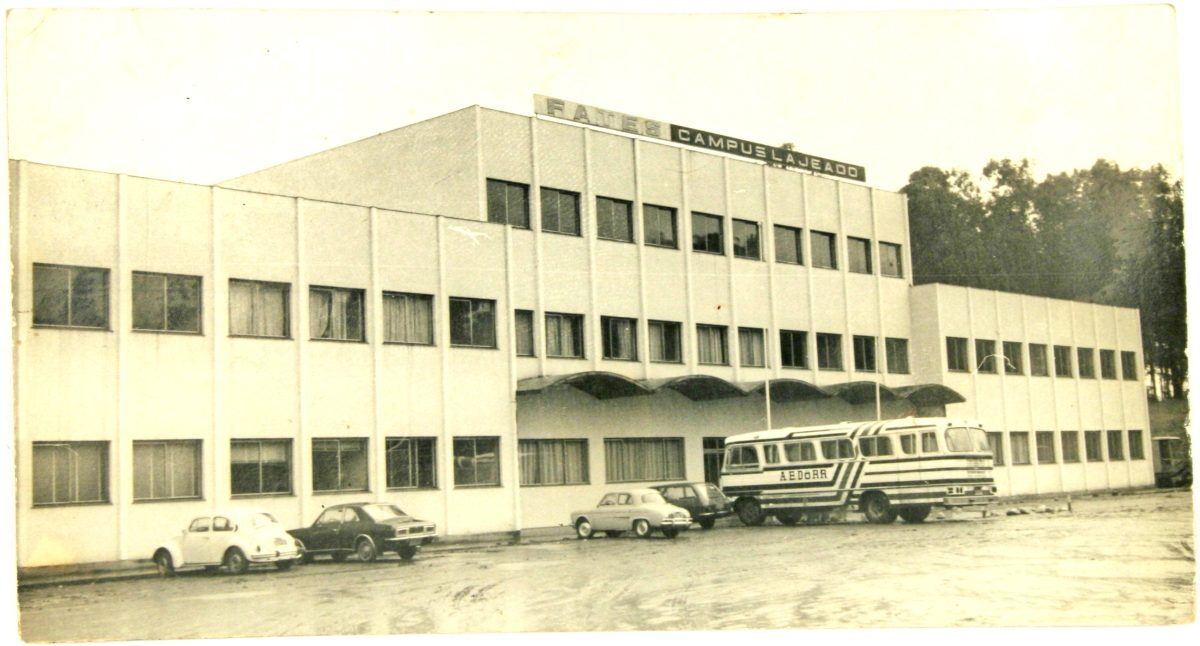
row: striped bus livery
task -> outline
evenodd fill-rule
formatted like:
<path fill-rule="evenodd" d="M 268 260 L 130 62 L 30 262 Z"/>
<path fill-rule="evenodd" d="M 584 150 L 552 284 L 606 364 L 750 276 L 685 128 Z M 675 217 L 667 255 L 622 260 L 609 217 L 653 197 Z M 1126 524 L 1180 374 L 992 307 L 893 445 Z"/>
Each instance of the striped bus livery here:
<path fill-rule="evenodd" d="M 898 516 L 908 522 L 922 522 L 934 506 L 955 507 L 985 504 L 994 496 L 993 459 L 986 435 L 978 421 L 941 418 L 908 418 L 904 419 L 761 431 L 727 437 L 720 485 L 744 525 L 759 525 L 772 515 L 785 525 L 826 520 L 831 509 L 846 508 L 861 510 L 870 523 L 892 523 Z"/>

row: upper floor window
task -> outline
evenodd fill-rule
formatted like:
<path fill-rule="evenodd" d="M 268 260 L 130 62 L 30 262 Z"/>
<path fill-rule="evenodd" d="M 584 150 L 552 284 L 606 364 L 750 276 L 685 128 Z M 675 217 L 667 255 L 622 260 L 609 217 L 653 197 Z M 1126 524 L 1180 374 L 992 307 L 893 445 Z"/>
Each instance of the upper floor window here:
<path fill-rule="evenodd" d="M 1115 350 L 1099 350 L 1100 358 L 1100 371 L 1102 379 L 1116 379 L 1116 367 Z"/>
<path fill-rule="evenodd" d="M 384 342 L 429 345 L 434 343 L 433 328 L 433 300 L 432 295 L 408 293 L 383 292 L 383 303 Z"/>
<path fill-rule="evenodd" d="M 835 234 L 818 231 L 810 231 L 810 237 L 812 248 L 812 267 L 835 269 L 838 267 L 836 249 L 836 238 Z"/>
<path fill-rule="evenodd" d="M 873 273 L 871 246 L 870 240 L 853 237 L 847 237 L 848 257 L 848 268 L 850 272 L 868 274 Z"/>
<path fill-rule="evenodd" d="M 506 224 L 521 228 L 529 228 L 529 206 L 528 185 L 488 178 L 487 183 L 487 199 L 488 221 L 497 223 Z"/>
<path fill-rule="evenodd" d="M 854 367 L 856 371 L 872 372 L 876 372 L 876 338 L 872 336 L 856 335 L 853 337 Z"/>
<path fill-rule="evenodd" d="M 650 361 L 655 362 L 661 362 L 678 363 L 682 361 L 681 354 L 681 324 L 677 322 L 660 321 L 650 320 L 648 324 Z"/>
<path fill-rule="evenodd" d="M 759 239 L 759 226 L 758 222 L 734 219 L 732 223 L 733 229 L 733 252 L 735 257 L 756 260 L 761 258 Z"/>
<path fill-rule="evenodd" d="M 1078 376 L 1081 378 L 1095 378 L 1095 354 L 1093 348 L 1085 348 L 1081 347 L 1077 348 L 1078 364 Z"/>
<path fill-rule="evenodd" d="M 1022 342 L 1003 342 L 1002 346 L 1005 363 L 1004 364 L 1004 370 L 1006 374 L 1023 374 Z"/>
<path fill-rule="evenodd" d="M 1036 344 L 1030 343 L 1028 347 L 1029 351 L 1030 367 L 1030 376 L 1048 376 L 1048 369 L 1047 346 L 1044 344 Z"/>
<path fill-rule="evenodd" d="M 823 333 L 818 333 L 816 336 L 818 359 L 818 368 L 824 370 L 843 370 L 843 363 L 841 345 L 841 335 L 837 334 Z"/>
<path fill-rule="evenodd" d="M 467 347 L 496 348 L 495 324 L 495 300 L 450 297 L 449 301 L 450 309 L 451 346 Z"/>
<path fill-rule="evenodd" d="M 723 326 L 697 324 L 697 333 L 698 362 L 702 364 L 717 365 L 725 365 L 729 364 L 727 352 L 727 328 Z"/>
<path fill-rule="evenodd" d="M 807 337 L 806 332 L 802 331 L 781 330 L 780 335 L 781 363 L 783 367 L 796 368 L 808 368 L 807 353 Z"/>
<path fill-rule="evenodd" d="M 107 329 L 109 318 L 109 269 L 42 264 L 34 263 L 33 268 L 33 325 L 39 325 Z"/>
<path fill-rule="evenodd" d="M 692 221 L 693 250 L 703 252 L 719 254 L 724 254 L 723 235 L 723 217 L 694 212 L 692 212 Z"/>
<path fill-rule="evenodd" d="M 310 334 L 312 339 L 364 341 L 363 308 L 363 290 L 310 286 L 309 306 L 310 320 Z"/>
<path fill-rule="evenodd" d="M 1072 377 L 1073 373 L 1071 355 L 1071 348 L 1067 346 L 1060 346 L 1056 345 L 1054 348 L 1055 375 L 1059 377 Z"/>
<path fill-rule="evenodd" d="M 280 337 L 285 338 L 290 336 L 289 314 L 290 284 L 234 279 L 229 279 L 230 335 L 239 336 Z"/>
<path fill-rule="evenodd" d="M 601 316 L 603 355 L 604 359 L 631 360 L 637 360 L 637 319 Z"/>
<path fill-rule="evenodd" d="M 546 357 L 567 358 L 584 358 L 583 328 L 583 315 L 547 312 L 545 316 L 546 350 Z"/>
<path fill-rule="evenodd" d="M 803 264 L 802 229 L 781 225 L 774 225 L 775 262 L 791 264 Z"/>
<path fill-rule="evenodd" d="M 597 197 L 596 206 L 597 236 L 603 239 L 627 242 L 633 242 L 634 238 L 632 222 L 632 204 L 627 201 L 604 197 Z"/>
<path fill-rule="evenodd" d="M 886 338 L 885 342 L 887 365 L 887 372 L 895 374 L 907 374 L 910 372 L 908 356 L 908 340 L 900 338 Z"/>
<path fill-rule="evenodd" d="M 987 340 L 977 339 L 975 342 L 975 354 L 978 372 L 983 373 L 996 373 L 996 369 L 995 340 Z"/>
<path fill-rule="evenodd" d="M 543 231 L 574 235 L 580 235 L 580 214 L 579 201 L 580 197 L 578 193 L 543 187 L 540 191 L 541 209 L 541 226 Z"/>
<path fill-rule="evenodd" d="M 534 319 L 532 310 L 515 310 L 514 315 L 515 334 L 516 344 L 516 355 L 530 357 L 535 356 L 534 327 Z"/>
<path fill-rule="evenodd" d="M 1121 351 L 1122 379 L 1127 380 L 1138 380 L 1136 354 L 1132 351 Z"/>
<path fill-rule="evenodd" d="M 742 327 L 738 329 L 740 365 L 748 367 L 765 367 L 765 344 L 764 333 L 763 329 Z"/>
<path fill-rule="evenodd" d="M 649 245 L 674 249 L 678 247 L 677 236 L 676 209 L 648 204 L 643 204 L 644 222 L 644 244 Z"/>
<path fill-rule="evenodd" d="M 201 277 L 195 276 L 140 272 L 134 271 L 132 277 L 133 329 L 143 331 L 162 331 L 200 333 L 201 329 Z"/>
<path fill-rule="evenodd" d="M 970 368 L 969 359 L 968 342 L 966 338 L 952 337 L 946 337 L 947 367 L 948 371 L 968 371 Z"/>
<path fill-rule="evenodd" d="M 880 266 L 880 272 L 882 276 L 897 277 L 904 277 L 903 268 L 902 249 L 901 245 L 887 242 L 879 242 Z"/>

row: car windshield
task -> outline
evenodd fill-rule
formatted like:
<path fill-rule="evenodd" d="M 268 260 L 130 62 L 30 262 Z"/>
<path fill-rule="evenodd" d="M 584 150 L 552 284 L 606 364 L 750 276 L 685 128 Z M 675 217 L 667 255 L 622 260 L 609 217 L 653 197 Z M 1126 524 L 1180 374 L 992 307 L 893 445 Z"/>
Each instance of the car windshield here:
<path fill-rule="evenodd" d="M 377 503 L 362 506 L 362 510 L 366 512 L 374 521 L 383 521 L 389 519 L 408 516 L 401 509 L 394 505 L 388 504 Z"/>
<path fill-rule="evenodd" d="M 716 486 L 708 482 L 705 487 L 707 493 L 710 500 L 719 500 L 723 497 L 720 489 Z"/>
<path fill-rule="evenodd" d="M 643 503 L 648 503 L 652 504 L 657 503 L 665 503 L 665 501 L 660 494 L 655 492 L 656 493 L 647 493 L 642 495 L 641 499 Z"/>
<path fill-rule="evenodd" d="M 983 430 L 976 428 L 950 428 L 946 432 L 947 449 L 952 452 L 989 452 L 990 450 L 986 435 Z"/>
<path fill-rule="evenodd" d="M 270 514 L 265 512 L 261 512 L 253 515 L 251 522 L 252 526 L 257 528 L 275 524 L 277 524 L 277 520 Z"/>

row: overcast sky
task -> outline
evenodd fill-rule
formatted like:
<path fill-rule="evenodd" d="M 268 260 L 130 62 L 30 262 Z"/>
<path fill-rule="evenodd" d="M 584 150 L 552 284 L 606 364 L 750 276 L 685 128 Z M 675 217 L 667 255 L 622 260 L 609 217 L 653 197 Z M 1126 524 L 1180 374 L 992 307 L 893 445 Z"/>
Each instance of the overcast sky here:
<path fill-rule="evenodd" d="M 990 158 L 1031 158 L 1038 176 L 1083 167 L 1104 156 L 1126 167 L 1162 163 L 1177 177 L 1181 170 L 1178 54 L 1173 11 L 1167 5 L 1062 9 L 769 15 L 605 15 L 455 14 L 307 11 L 17 11 L 8 16 L 9 157 L 208 184 L 474 104 L 530 115 L 535 92 L 769 144 L 793 143 L 800 151 L 866 166 L 869 185 L 896 190 L 920 166 L 957 167 L 977 173 Z"/>

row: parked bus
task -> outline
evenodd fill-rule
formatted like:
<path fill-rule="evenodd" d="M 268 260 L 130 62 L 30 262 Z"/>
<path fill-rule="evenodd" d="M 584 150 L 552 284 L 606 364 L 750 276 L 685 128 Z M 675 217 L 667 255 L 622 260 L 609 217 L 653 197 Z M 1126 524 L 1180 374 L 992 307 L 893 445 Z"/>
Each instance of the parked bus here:
<path fill-rule="evenodd" d="M 887 524 L 899 517 L 912 524 L 926 520 L 933 506 L 958 507 L 985 504 L 995 495 L 992 454 L 985 433 L 978 422 L 943 418 L 908 418 L 904 419 L 758 431 L 727 437 L 720 487 L 733 502 L 735 511 L 744 525 L 760 525 L 772 515 L 785 525 L 828 520 L 829 512 L 839 508 L 858 509 L 870 523 Z"/>

